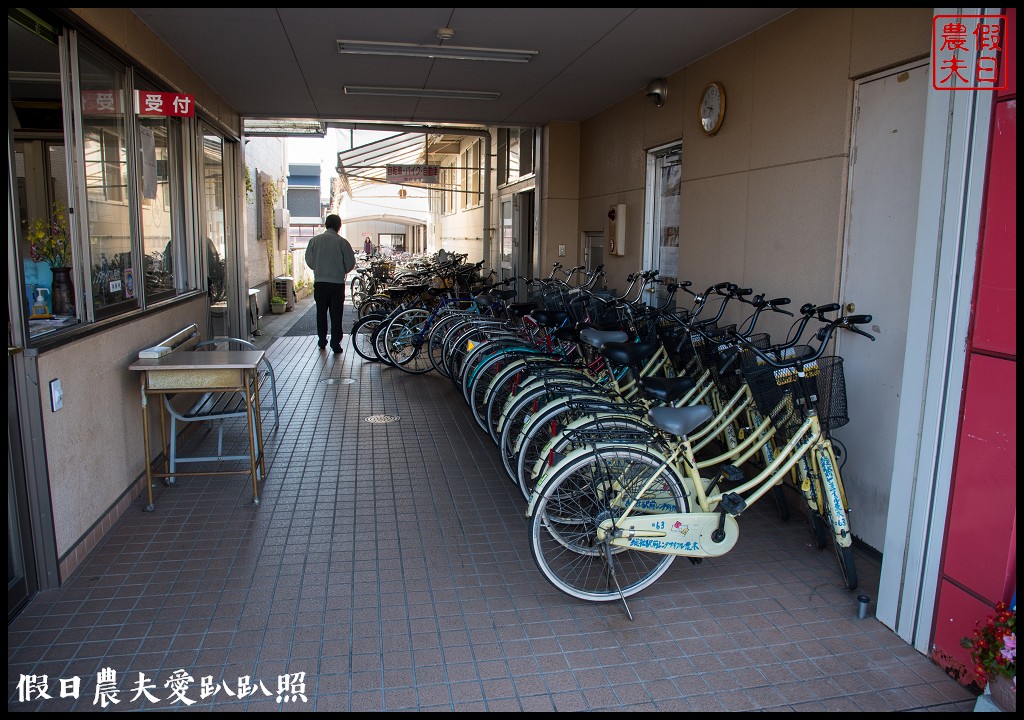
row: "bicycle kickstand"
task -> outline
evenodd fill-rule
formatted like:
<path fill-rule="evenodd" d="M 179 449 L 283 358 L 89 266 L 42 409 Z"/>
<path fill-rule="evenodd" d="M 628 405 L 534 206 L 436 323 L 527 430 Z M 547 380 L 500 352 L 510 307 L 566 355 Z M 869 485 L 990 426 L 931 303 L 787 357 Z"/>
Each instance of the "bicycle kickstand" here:
<path fill-rule="evenodd" d="M 631 622 L 635 620 L 629 608 L 625 598 L 618 583 L 617 578 L 615 573 L 613 556 L 611 552 L 610 537 L 606 536 L 604 540 L 604 547 L 605 557 L 608 568 L 608 572 L 611 579 L 615 586 L 628 618 Z"/>

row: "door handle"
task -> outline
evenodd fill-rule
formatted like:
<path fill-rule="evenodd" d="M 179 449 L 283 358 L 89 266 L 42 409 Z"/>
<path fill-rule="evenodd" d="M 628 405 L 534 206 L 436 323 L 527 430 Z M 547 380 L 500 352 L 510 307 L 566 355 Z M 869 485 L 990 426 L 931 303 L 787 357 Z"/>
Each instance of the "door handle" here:
<path fill-rule="evenodd" d="M 9 358 L 13 356 L 23 352 L 25 348 L 18 346 L 8 346 L 8 356 Z"/>

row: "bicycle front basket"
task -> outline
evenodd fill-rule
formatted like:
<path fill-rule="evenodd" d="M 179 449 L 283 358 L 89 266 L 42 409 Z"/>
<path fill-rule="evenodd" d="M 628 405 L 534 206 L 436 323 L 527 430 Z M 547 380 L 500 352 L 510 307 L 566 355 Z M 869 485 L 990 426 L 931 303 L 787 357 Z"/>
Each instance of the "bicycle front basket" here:
<path fill-rule="evenodd" d="M 843 368 L 843 358 L 838 356 L 827 356 L 817 359 L 818 373 L 813 378 L 812 389 L 816 396 L 815 402 L 822 428 L 826 431 L 846 425 L 849 421 L 845 380 Z"/>

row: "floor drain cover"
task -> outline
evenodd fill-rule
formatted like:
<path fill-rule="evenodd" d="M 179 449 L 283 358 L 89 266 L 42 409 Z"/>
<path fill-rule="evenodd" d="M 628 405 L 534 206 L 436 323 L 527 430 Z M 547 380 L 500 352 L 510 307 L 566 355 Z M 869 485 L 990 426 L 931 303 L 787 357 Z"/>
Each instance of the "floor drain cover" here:
<path fill-rule="evenodd" d="M 343 378 L 339 379 L 335 378 L 331 378 L 324 381 L 324 383 L 329 385 L 338 384 L 353 384 L 356 380 L 352 378 Z"/>
<path fill-rule="evenodd" d="M 396 422 L 400 419 L 399 416 L 396 416 L 384 414 L 379 414 L 377 415 L 373 415 L 366 418 L 366 422 L 374 424 L 386 424 Z"/>

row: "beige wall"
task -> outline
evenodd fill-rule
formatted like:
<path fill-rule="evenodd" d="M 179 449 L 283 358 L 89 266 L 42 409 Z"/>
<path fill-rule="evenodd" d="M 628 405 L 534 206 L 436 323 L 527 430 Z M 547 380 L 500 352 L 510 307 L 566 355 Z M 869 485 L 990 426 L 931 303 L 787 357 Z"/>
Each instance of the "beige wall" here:
<path fill-rule="evenodd" d="M 538 208 L 544 208 L 539 217 L 539 266 L 536 274 L 540 277 L 548 277 L 554 262 L 560 262 L 565 267 L 571 267 L 581 264 L 582 260 L 579 220 L 579 192 L 580 126 L 575 123 L 552 123 L 543 129 L 542 154 L 539 165 L 540 175 Z M 566 245 L 566 257 L 557 257 L 557 247 L 560 243 Z"/>
<path fill-rule="evenodd" d="M 145 470 L 141 415 L 139 377 L 128 369 L 140 350 L 154 345 L 190 323 L 196 322 L 205 338 L 206 294 L 200 294 L 193 300 L 177 304 L 165 310 L 71 342 L 40 355 L 38 362 L 46 453 L 58 557 L 63 556 L 108 510 Z M 51 411 L 49 384 L 52 379 L 60 379 L 63 391 L 63 409 Z M 154 410 L 152 414 L 154 457 L 160 445 L 159 417 Z"/>
<path fill-rule="evenodd" d="M 670 76 L 667 102 L 659 109 L 641 91 L 581 124 L 579 230 L 605 230 L 609 205 L 627 203 L 626 255 L 608 258 L 609 284 L 624 290 L 626 274 L 641 268 L 646 150 L 682 138 L 681 232 L 679 277 L 701 288 L 727 280 L 773 296 L 790 296 L 797 307 L 805 302 L 822 303 L 837 300 L 845 208 L 853 79 L 929 54 L 931 10 L 927 8 L 887 9 L 846 9 L 800 9 Z M 698 98 L 707 83 L 714 80 L 725 85 L 727 114 L 718 135 L 707 137 L 698 128 Z M 777 334 L 790 327 L 783 318 L 759 328 Z"/>
<path fill-rule="evenodd" d="M 238 113 L 208 87 L 204 81 L 182 61 L 180 57 L 160 40 L 144 23 L 127 8 L 71 8 L 70 10 L 94 30 L 104 36 L 125 52 L 138 64 L 177 91 L 195 95 L 196 106 L 237 135 L 241 135 L 241 122 Z"/>

